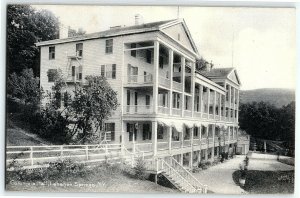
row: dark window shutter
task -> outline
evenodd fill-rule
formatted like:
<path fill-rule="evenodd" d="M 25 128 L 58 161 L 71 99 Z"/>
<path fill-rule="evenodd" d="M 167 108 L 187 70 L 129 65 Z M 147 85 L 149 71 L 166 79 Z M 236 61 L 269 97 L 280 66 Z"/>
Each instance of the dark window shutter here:
<path fill-rule="evenodd" d="M 104 77 L 105 77 L 105 65 L 101 65 L 101 76 Z"/>
<path fill-rule="evenodd" d="M 75 76 L 75 66 L 72 66 L 72 77 Z"/>
<path fill-rule="evenodd" d="M 111 123 L 111 141 L 115 141 L 115 123 Z"/>
<path fill-rule="evenodd" d="M 112 64 L 112 79 L 116 79 L 116 64 Z"/>

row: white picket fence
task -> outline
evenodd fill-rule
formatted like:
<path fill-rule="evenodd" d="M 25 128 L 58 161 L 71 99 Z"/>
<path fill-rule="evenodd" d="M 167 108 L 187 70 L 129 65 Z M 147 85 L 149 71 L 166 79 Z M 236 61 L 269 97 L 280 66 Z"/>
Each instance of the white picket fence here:
<path fill-rule="evenodd" d="M 6 162 L 7 166 L 14 162 L 23 167 L 27 167 L 46 166 L 51 162 L 56 161 L 60 159 L 64 159 L 68 158 L 78 162 L 98 162 L 106 160 L 107 158 L 112 159 L 119 159 L 121 154 L 121 144 L 100 144 L 95 145 L 65 145 L 31 146 L 8 146 L 6 149 Z"/>

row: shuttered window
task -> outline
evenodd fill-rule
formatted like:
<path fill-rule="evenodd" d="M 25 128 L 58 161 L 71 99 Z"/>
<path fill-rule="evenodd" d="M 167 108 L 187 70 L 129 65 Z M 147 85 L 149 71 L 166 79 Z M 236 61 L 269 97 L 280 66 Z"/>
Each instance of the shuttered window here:
<path fill-rule="evenodd" d="M 106 39 L 106 43 L 105 50 L 106 54 L 110 54 L 113 53 L 113 39 L 108 39 L 107 41 Z"/>
<path fill-rule="evenodd" d="M 101 76 L 108 78 L 106 79 L 116 79 L 116 64 L 110 64 L 106 65 L 101 65 L 101 72 L 100 70 Z"/>
<path fill-rule="evenodd" d="M 105 131 L 107 132 L 111 132 L 111 141 L 114 141 L 115 139 L 115 123 L 105 123 Z"/>
<path fill-rule="evenodd" d="M 53 46 L 49 47 L 49 60 L 55 59 L 55 48 L 56 47 Z"/>

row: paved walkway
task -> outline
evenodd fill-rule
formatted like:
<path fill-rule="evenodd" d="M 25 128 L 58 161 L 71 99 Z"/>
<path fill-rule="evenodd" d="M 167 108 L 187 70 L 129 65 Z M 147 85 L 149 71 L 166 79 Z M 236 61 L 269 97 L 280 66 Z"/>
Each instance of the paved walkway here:
<path fill-rule="evenodd" d="M 294 166 L 293 166 L 279 162 L 277 161 L 277 157 L 276 155 L 274 156 L 266 154 L 252 153 L 250 156 L 249 164 L 248 169 L 251 170 L 260 170 L 265 171 L 263 170 L 270 171 L 287 171 L 294 170 Z M 289 158 L 290 157 L 281 156 L 279 157 L 283 159 L 285 158 Z"/>
<path fill-rule="evenodd" d="M 245 158 L 245 156 L 239 156 L 239 155 L 235 157 L 235 158 L 211 167 L 206 170 L 202 171 L 193 174 L 201 183 L 209 185 L 208 186 L 208 190 L 209 190 L 215 193 L 222 194 L 241 194 L 246 193 L 244 190 L 234 183 L 236 182 L 233 181 L 232 174 L 237 170 L 239 170 L 239 165 Z"/>

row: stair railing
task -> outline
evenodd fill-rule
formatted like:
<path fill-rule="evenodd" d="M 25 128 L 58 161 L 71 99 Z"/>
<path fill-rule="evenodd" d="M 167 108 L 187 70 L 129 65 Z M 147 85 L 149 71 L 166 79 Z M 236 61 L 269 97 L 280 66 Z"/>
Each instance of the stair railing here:
<path fill-rule="evenodd" d="M 208 186 L 203 184 L 198 180 L 187 170 L 172 157 L 170 157 L 170 163 L 173 168 L 185 178 L 199 191 L 201 191 L 203 193 L 207 193 L 207 190 Z"/>
<path fill-rule="evenodd" d="M 173 177 L 170 179 L 173 179 L 180 183 L 181 187 L 185 189 L 182 190 L 185 190 L 189 192 L 190 193 L 197 193 L 197 189 L 188 181 L 178 172 L 169 164 L 165 161 L 162 159 L 158 160 L 161 161 L 162 165 L 163 172 L 164 170 L 168 176 Z"/>

